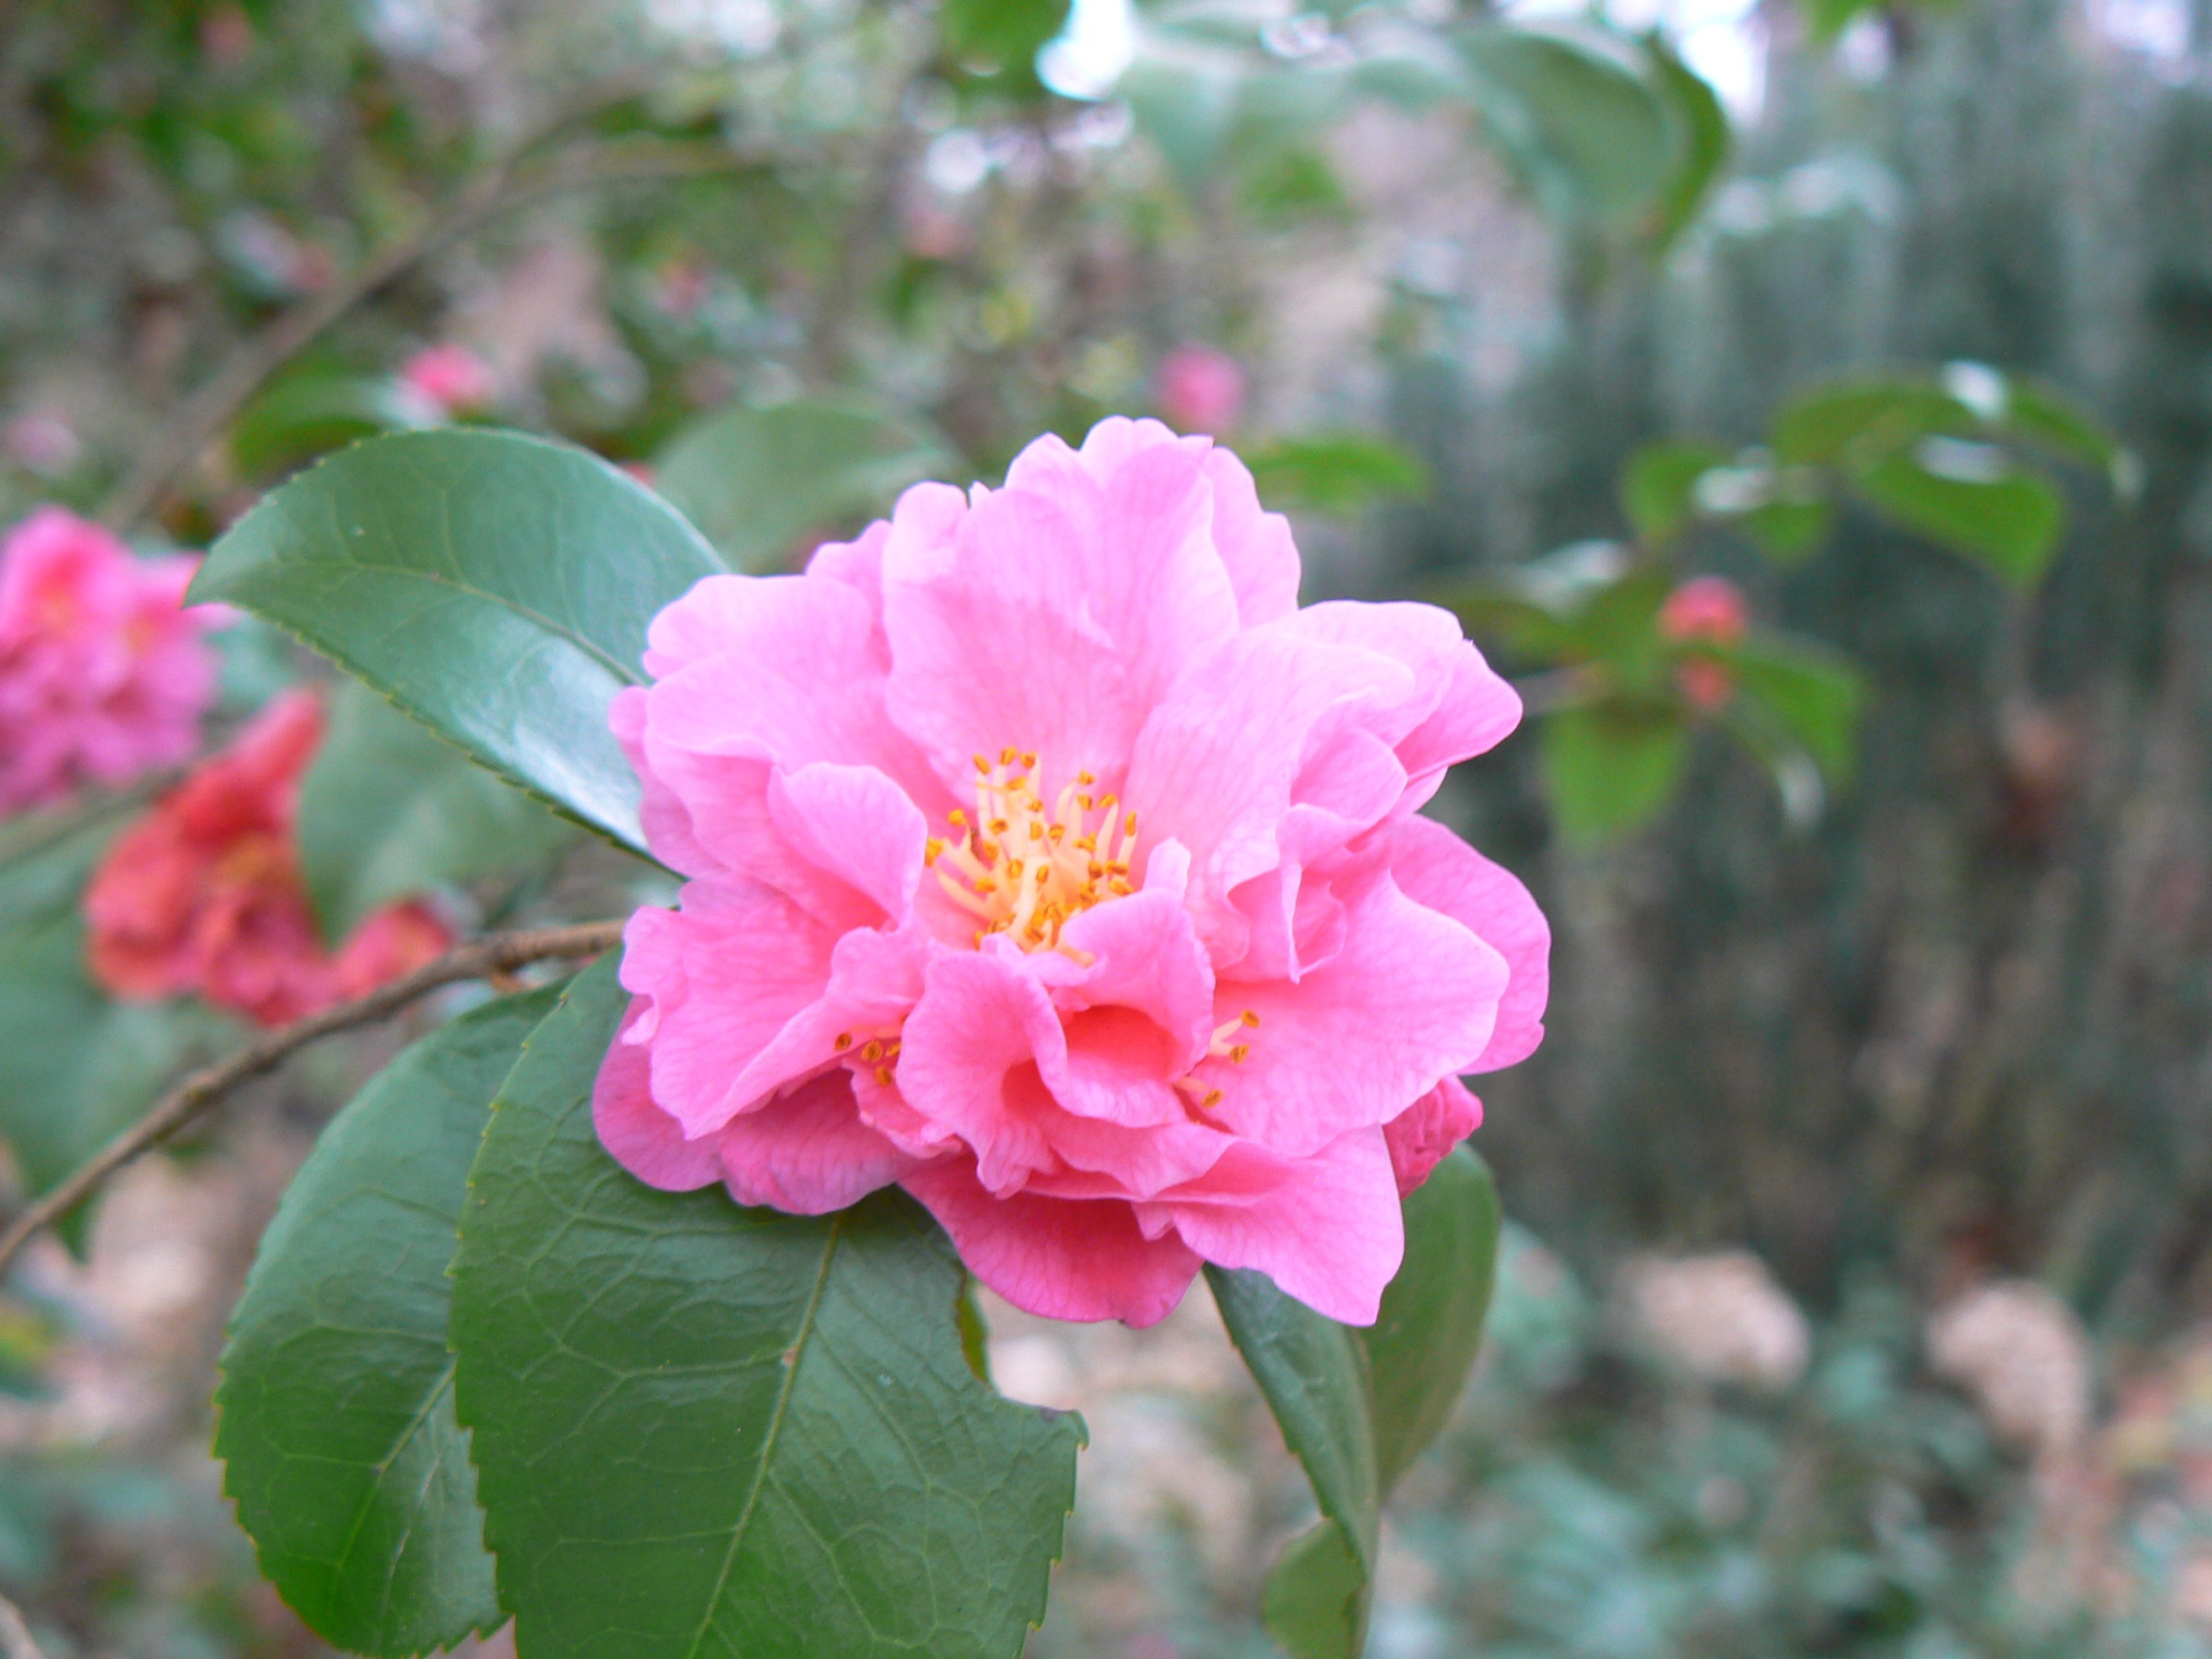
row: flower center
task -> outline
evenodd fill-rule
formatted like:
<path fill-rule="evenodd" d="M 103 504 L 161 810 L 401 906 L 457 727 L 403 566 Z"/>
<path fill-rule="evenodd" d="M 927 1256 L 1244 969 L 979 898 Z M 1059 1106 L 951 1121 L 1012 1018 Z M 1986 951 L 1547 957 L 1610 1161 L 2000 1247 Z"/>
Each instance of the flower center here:
<path fill-rule="evenodd" d="M 1080 772 L 1047 811 L 1037 782 L 1038 756 L 1008 747 L 994 761 L 976 755 L 975 812 L 956 809 L 947 816 L 948 834 L 927 841 L 924 857 L 948 897 L 978 919 L 975 944 L 992 933 L 1006 933 L 1026 950 L 1058 949 L 1062 927 L 1071 917 L 1109 898 L 1132 893 L 1131 861 L 1137 837 L 1137 816 L 1111 794 L 1094 795 L 1095 775 Z"/>

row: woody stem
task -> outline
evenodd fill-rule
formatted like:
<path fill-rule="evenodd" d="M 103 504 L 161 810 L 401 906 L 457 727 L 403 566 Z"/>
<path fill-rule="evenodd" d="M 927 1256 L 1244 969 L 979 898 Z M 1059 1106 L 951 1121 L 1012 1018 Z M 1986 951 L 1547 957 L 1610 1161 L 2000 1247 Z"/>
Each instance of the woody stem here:
<path fill-rule="evenodd" d="M 183 1078 L 147 1112 L 55 1186 L 29 1205 L 0 1235 L 0 1277 L 29 1239 L 67 1213 L 116 1172 L 191 1124 L 241 1084 L 276 1068 L 293 1053 L 324 1036 L 383 1020 L 436 989 L 463 981 L 498 978 L 535 961 L 595 956 L 619 943 L 625 923 L 618 919 L 488 935 L 467 943 L 381 988 L 270 1032 L 229 1055 Z"/>

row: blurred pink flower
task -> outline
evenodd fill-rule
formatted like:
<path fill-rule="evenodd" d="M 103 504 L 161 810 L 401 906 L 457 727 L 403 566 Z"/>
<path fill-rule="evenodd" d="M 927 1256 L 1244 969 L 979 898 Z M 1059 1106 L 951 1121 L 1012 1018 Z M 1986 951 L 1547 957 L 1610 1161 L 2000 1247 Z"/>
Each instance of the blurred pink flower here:
<path fill-rule="evenodd" d="M 197 747 L 199 722 L 215 693 L 218 665 L 203 636 L 217 617 L 182 611 L 181 599 L 197 561 L 186 556 L 137 559 L 111 532 L 53 506 L 37 510 L 0 541 L 0 817 L 65 796 L 83 784 L 120 785 L 153 768 L 182 762 Z"/>
<path fill-rule="evenodd" d="M 1747 629 L 1747 606 L 1739 587 L 1724 577 L 1708 575 L 1692 578 L 1673 590 L 1662 606 L 1656 622 L 1662 637 L 1678 645 L 1733 645 L 1742 641 Z M 1734 696 L 1735 678 L 1724 663 L 1692 655 L 1677 665 L 1677 683 L 1686 700 L 1699 709 L 1710 711 L 1723 707 Z"/>
<path fill-rule="evenodd" d="M 1235 429 L 1245 396 L 1245 374 L 1234 358 L 1215 348 L 1198 344 L 1186 344 L 1171 350 L 1159 363 L 1154 395 L 1159 411 L 1170 425 L 1184 432 L 1222 433 Z"/>
<path fill-rule="evenodd" d="M 451 342 L 423 348 L 407 360 L 399 373 L 404 390 L 446 417 L 478 411 L 490 406 L 497 394 L 497 379 L 489 364 L 467 348 Z"/>
<path fill-rule="evenodd" d="M 444 951 L 451 933 L 429 908 L 412 901 L 391 905 L 368 917 L 335 955 L 325 949 L 315 928 L 293 834 L 300 782 L 323 738 L 324 717 L 315 693 L 298 688 L 273 700 L 225 751 L 202 764 L 112 845 L 88 888 L 88 956 L 95 975 L 112 994 L 128 998 L 156 998 L 191 992 L 267 1027 L 285 1024 L 400 976 Z"/>
<path fill-rule="evenodd" d="M 598 1079 L 594 1117 L 608 1149 L 649 1183 L 677 1190 L 723 1182 L 740 1203 L 822 1214 L 897 1182 L 936 1215 L 978 1277 L 1018 1307 L 1052 1317 L 1153 1323 L 1176 1305 L 1202 1261 L 1265 1270 L 1282 1289 L 1340 1320 L 1369 1322 L 1403 1252 L 1399 1197 L 1479 1112 L 1454 1077 L 1521 1060 L 1541 1039 L 1549 932 L 1521 883 L 1418 811 L 1452 764 L 1497 744 L 1518 722 L 1520 703 L 1442 610 L 1417 604 L 1297 606 L 1300 562 L 1285 520 L 1261 510 L 1249 473 L 1229 452 L 1152 423 L 1109 419 L 1077 451 L 1048 436 L 1018 456 L 1002 490 L 920 484 L 855 542 L 822 545 L 802 576 L 708 578 L 655 618 L 644 664 L 657 683 L 619 694 L 612 722 L 643 779 L 645 831 L 657 856 L 689 878 L 677 909 L 633 916 L 621 976 L 634 1001 Z"/>

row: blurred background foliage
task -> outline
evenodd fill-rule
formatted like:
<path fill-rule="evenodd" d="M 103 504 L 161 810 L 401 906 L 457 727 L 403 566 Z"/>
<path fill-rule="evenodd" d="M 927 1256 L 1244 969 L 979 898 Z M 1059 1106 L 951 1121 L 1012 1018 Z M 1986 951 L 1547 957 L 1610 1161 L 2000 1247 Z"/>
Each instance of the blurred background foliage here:
<path fill-rule="evenodd" d="M 1437 809 L 1535 884 L 1558 930 L 1551 1041 L 1490 1087 L 1483 1146 L 1524 1234 L 1481 1381 L 1404 1499 L 1376 1655 L 2193 1654 L 2212 1632 L 2207 1363 L 2196 1337 L 2212 1276 L 2212 8 L 2203 0 L 0 0 L 0 521 L 54 499 L 161 542 L 200 547 L 272 482 L 364 433 L 473 419 L 553 432 L 641 471 L 742 569 L 782 569 L 923 477 L 992 477 L 1030 436 L 1144 412 L 1231 441 L 1298 524 L 1311 598 L 1423 596 L 1452 605 L 1525 690 L 1530 734 L 1452 778 Z M 225 1518 L 203 1448 L 213 1336 L 282 1177 L 376 1043 L 272 1088 L 246 1129 L 129 1185 L 1 1321 L 0 1578 L 57 1653 L 307 1653 Z M 1300 1518 L 1246 1400 L 1167 1336 L 1140 1362 L 1115 1334 L 1033 1330 L 1006 1319 L 1004 1374 L 1091 1414 L 1086 1519 L 1039 1653 L 1257 1654 L 1256 1565 Z M 571 833 L 367 697 L 346 696 L 302 799 L 302 855 L 325 929 L 426 886 L 481 924 L 603 912 L 653 877 Z M 123 814 L 104 804 L 0 827 L 0 1124 L 21 1191 L 46 1186 L 223 1030 L 204 1011 L 109 1006 L 77 971 L 76 887 Z M 280 640 L 241 626 L 228 637 L 233 714 L 304 668 Z M 2043 1369 L 1999 1387 L 1956 1322 L 1974 1309 Z M 1653 1298 L 1694 1335 L 1751 1321 L 1741 1353 L 1669 1346 Z M 1228 1471 L 1220 1491 L 1174 1483 L 1205 1453 Z"/>

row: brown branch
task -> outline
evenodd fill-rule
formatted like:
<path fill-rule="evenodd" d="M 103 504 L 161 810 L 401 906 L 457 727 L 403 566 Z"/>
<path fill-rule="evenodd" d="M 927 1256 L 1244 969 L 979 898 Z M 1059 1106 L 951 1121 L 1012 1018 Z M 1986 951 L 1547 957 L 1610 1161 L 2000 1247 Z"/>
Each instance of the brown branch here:
<path fill-rule="evenodd" d="M 0 1597 L 0 1659 L 44 1659 L 44 1655 L 34 1641 L 18 1607 L 5 1597 Z"/>
<path fill-rule="evenodd" d="M 65 1215 L 117 1171 L 183 1129 L 238 1086 L 275 1068 L 295 1051 L 324 1036 L 384 1019 L 432 991 L 461 981 L 492 978 L 540 960 L 595 955 L 620 942 L 623 921 L 606 921 L 495 935 L 468 943 L 375 991 L 268 1033 L 220 1061 L 183 1078 L 144 1115 L 58 1184 L 28 1206 L 0 1235 L 0 1277 L 4 1275 L 29 1239 Z"/>
<path fill-rule="evenodd" d="M 239 347 L 221 370 L 192 394 L 164 424 L 163 433 L 140 457 L 113 489 L 100 511 L 105 522 L 124 529 L 149 512 L 176 480 L 283 366 L 351 311 L 400 279 L 433 253 L 500 215 L 543 195 L 616 183 L 700 176 L 754 164 L 758 159 L 719 147 L 686 146 L 655 147 L 640 155 L 601 154 L 581 165 L 549 166 L 530 176 L 518 176 L 513 158 L 493 164 L 411 231 L 366 261 L 352 276 L 288 311 Z"/>

